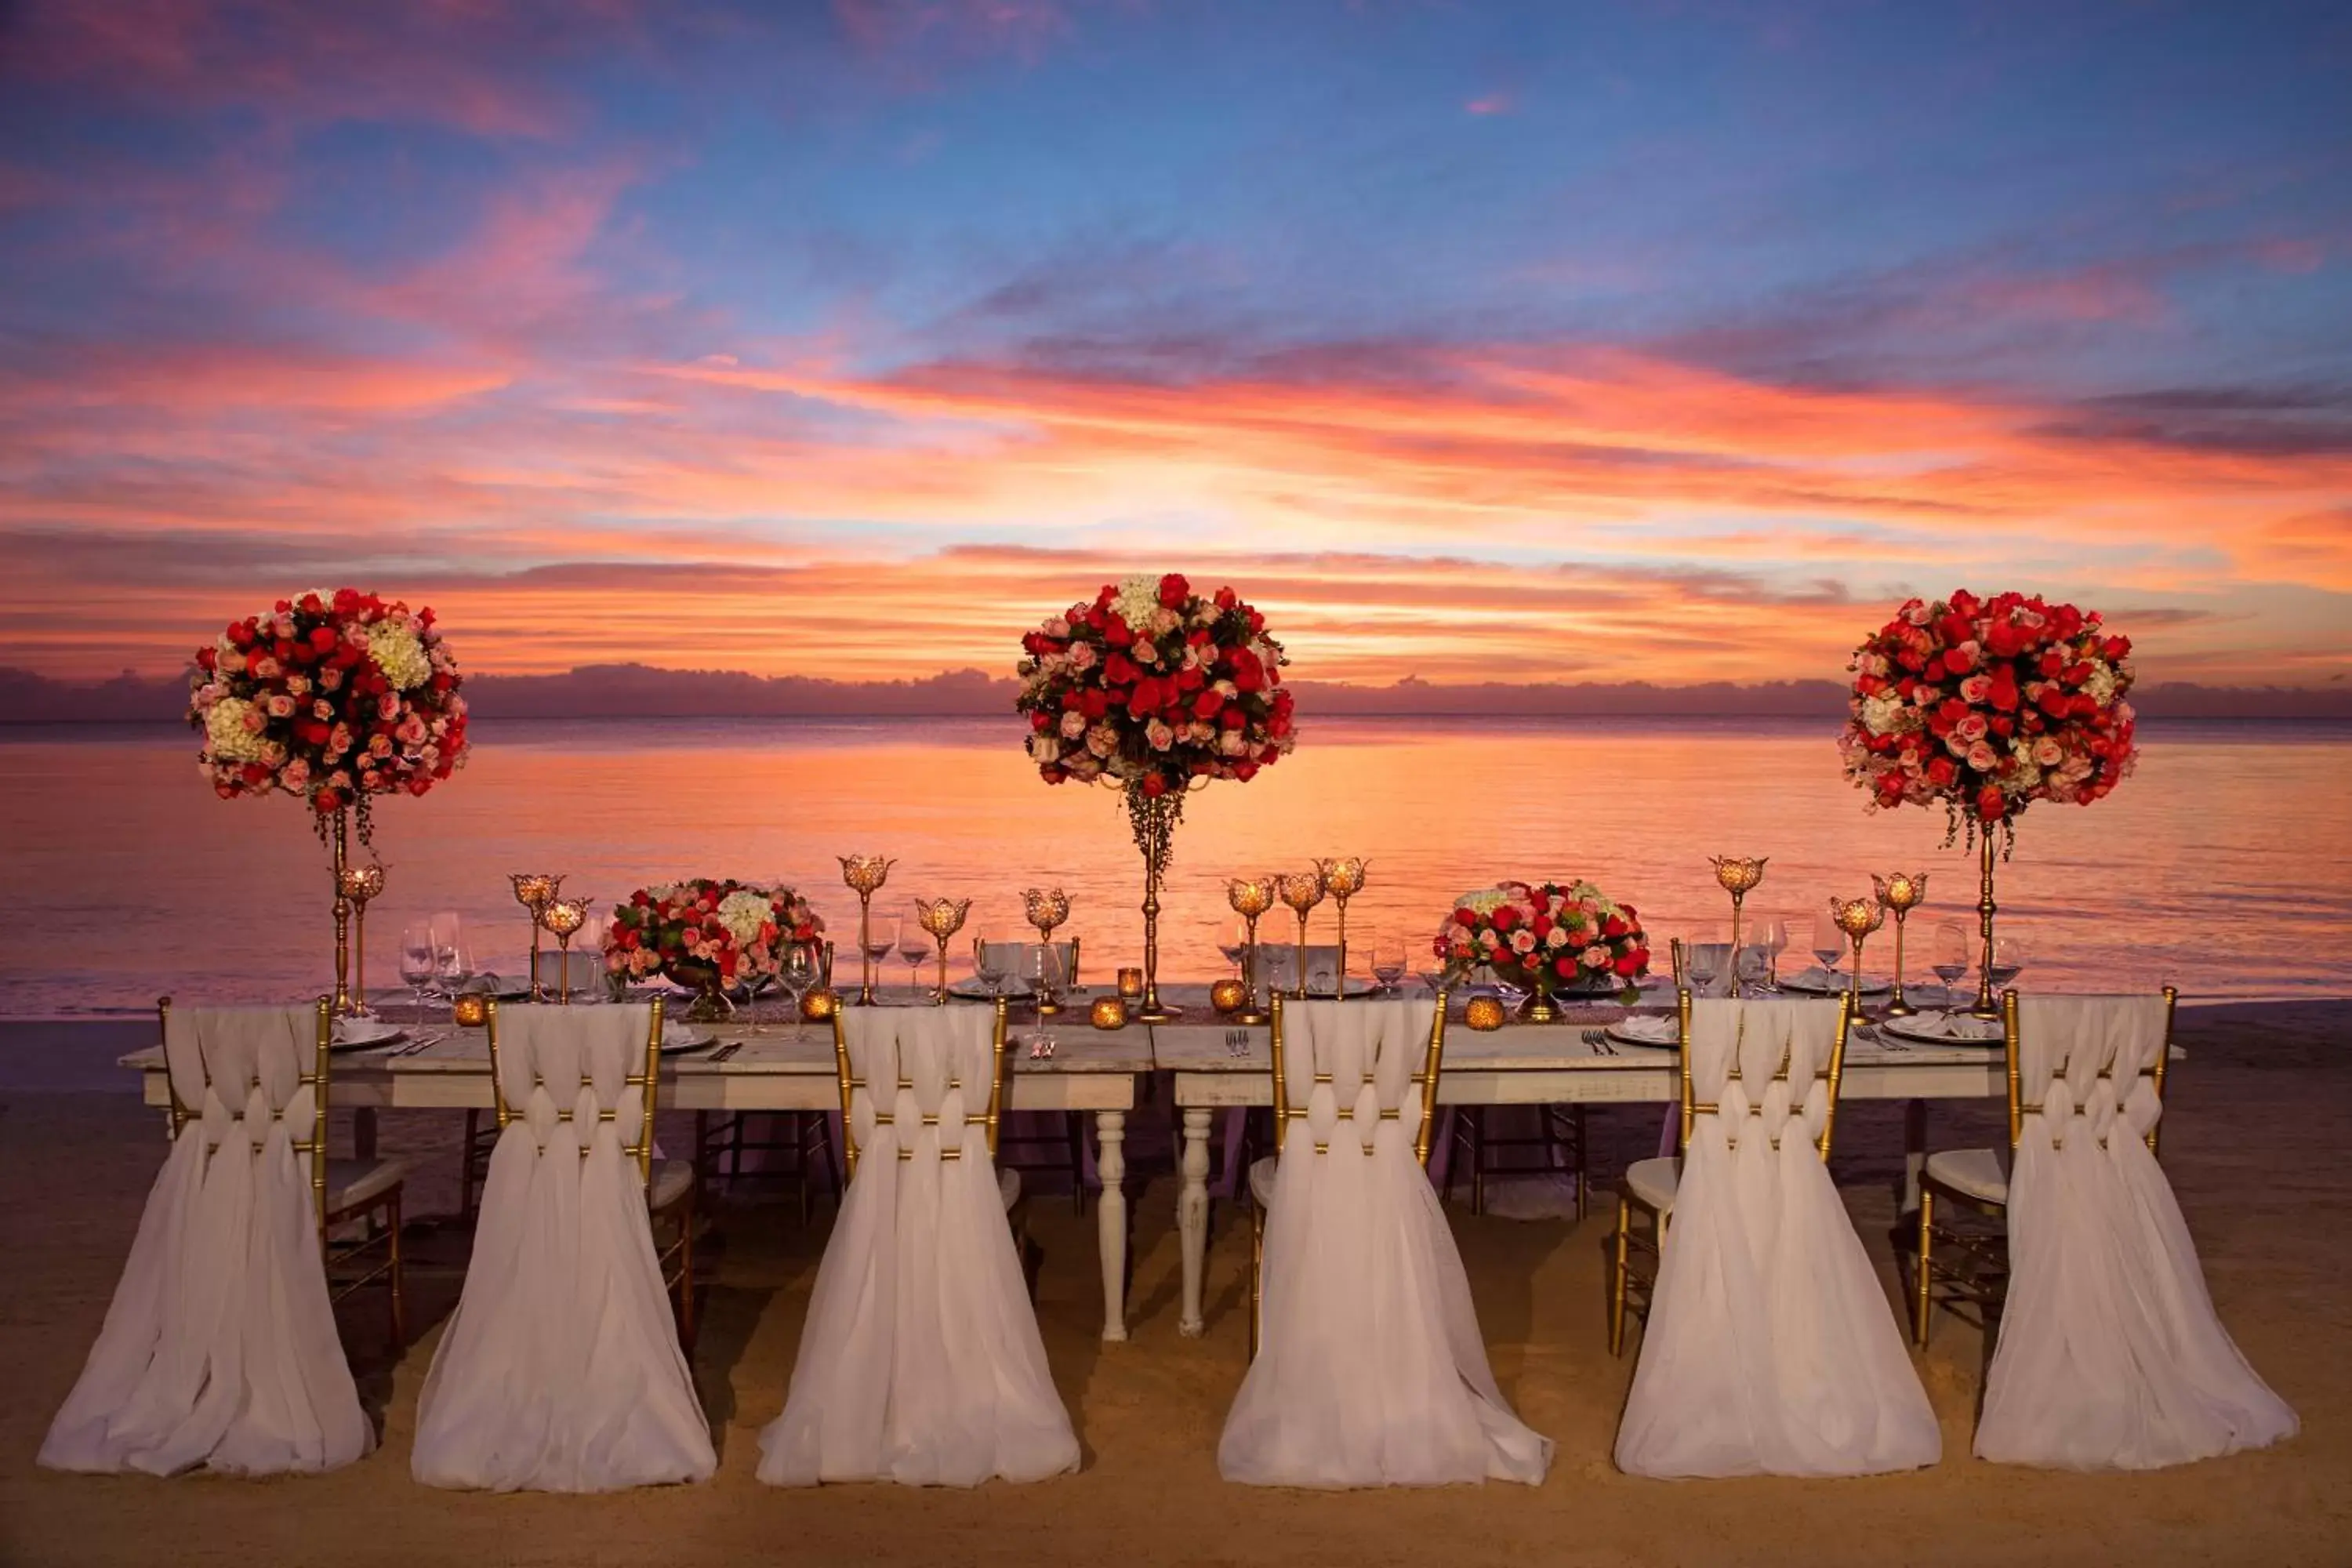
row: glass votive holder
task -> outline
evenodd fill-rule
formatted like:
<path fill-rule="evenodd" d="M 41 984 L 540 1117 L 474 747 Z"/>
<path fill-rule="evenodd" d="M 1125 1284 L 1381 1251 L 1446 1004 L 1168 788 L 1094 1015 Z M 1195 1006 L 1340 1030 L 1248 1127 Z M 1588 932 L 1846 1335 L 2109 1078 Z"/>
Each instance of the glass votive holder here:
<path fill-rule="evenodd" d="M 465 992 L 453 998 L 452 1008 L 453 1022 L 459 1027 L 476 1028 L 485 1026 L 488 1015 L 488 998 L 479 992 Z"/>
<path fill-rule="evenodd" d="M 1465 1006 L 1464 1021 L 1470 1029 L 1485 1032 L 1496 1030 L 1502 1027 L 1506 1018 L 1506 1009 L 1498 999 L 1489 994 L 1471 997 Z"/>
<path fill-rule="evenodd" d="M 1117 972 L 1117 986 L 1119 996 L 1130 1000 L 1141 998 L 1144 987 L 1144 977 L 1142 969 L 1139 967 L 1121 967 Z"/>
<path fill-rule="evenodd" d="M 1090 1022 L 1096 1029 L 1109 1031 L 1118 1030 L 1126 1026 L 1129 1016 L 1125 996 L 1106 995 L 1095 998 L 1090 1006 Z M 1122 986 L 1126 973 L 1138 972 L 1122 972 Z"/>
<path fill-rule="evenodd" d="M 1243 1010 L 1248 996 L 1247 987 L 1238 979 L 1228 977 L 1216 981 L 1211 988 L 1210 998 L 1213 1009 L 1221 1016 L 1229 1016 Z"/>

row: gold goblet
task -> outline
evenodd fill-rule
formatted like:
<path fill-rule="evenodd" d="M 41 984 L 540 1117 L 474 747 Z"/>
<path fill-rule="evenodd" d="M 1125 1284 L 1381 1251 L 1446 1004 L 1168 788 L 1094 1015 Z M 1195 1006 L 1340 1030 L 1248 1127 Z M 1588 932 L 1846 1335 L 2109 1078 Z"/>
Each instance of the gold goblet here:
<path fill-rule="evenodd" d="M 1244 996 L 1233 1016 L 1237 1023 L 1255 1026 L 1269 1023 L 1270 1016 L 1258 1005 L 1257 994 L 1262 963 L 1257 939 L 1257 920 L 1272 908 L 1276 900 L 1276 879 L 1266 876 L 1230 879 L 1227 883 L 1228 903 L 1246 922 L 1243 974 Z"/>
<path fill-rule="evenodd" d="M 372 862 L 364 866 L 346 866 L 337 874 L 338 892 L 351 906 L 353 921 L 353 1014 L 371 1015 L 365 984 L 365 912 L 369 901 L 382 893 L 385 885 L 385 868 L 381 863 Z"/>
<path fill-rule="evenodd" d="M 1029 888 L 1023 892 L 1024 918 L 1039 931 L 1041 946 L 1051 947 L 1053 931 L 1070 917 L 1069 899 L 1060 887 L 1046 889 Z M 1064 1009 L 1055 987 L 1037 979 L 1035 1003 L 1039 1018 L 1058 1016 Z M 1074 946 L 1072 973 L 1059 977 L 1062 984 L 1074 989 L 1077 984 L 1075 960 L 1076 955 Z"/>
<path fill-rule="evenodd" d="M 1731 939 L 1728 966 L 1730 971 L 1729 994 L 1736 997 L 1742 994 L 1739 962 L 1742 905 L 1746 894 L 1760 883 L 1769 857 L 1709 857 L 1718 883 L 1730 894 L 1732 904 Z"/>
<path fill-rule="evenodd" d="M 560 894 L 563 874 L 509 873 L 514 899 L 529 911 L 531 922 L 531 940 L 529 972 L 530 995 L 536 1000 L 542 996 L 538 970 L 543 914 L 550 903 Z"/>
<path fill-rule="evenodd" d="M 845 884 L 857 893 L 860 900 L 859 941 L 863 977 L 857 1005 L 865 1006 L 875 1005 L 874 966 L 871 952 L 870 922 L 870 899 L 885 884 L 893 858 L 880 856 L 837 856 Z"/>
<path fill-rule="evenodd" d="M 1320 869 L 1306 873 L 1284 873 L 1276 879 L 1276 890 L 1281 900 L 1294 910 L 1297 920 L 1296 998 L 1304 1000 L 1307 996 L 1307 932 L 1309 911 L 1324 898 L 1326 889 Z"/>
<path fill-rule="evenodd" d="M 1840 899 L 1832 897 L 1829 901 L 1834 922 L 1851 942 L 1853 953 L 1853 971 L 1849 980 L 1850 1012 L 1858 1020 L 1862 1016 L 1861 986 L 1863 950 L 1866 938 L 1882 926 L 1885 911 L 1874 898 Z"/>
<path fill-rule="evenodd" d="M 1368 861 L 1358 856 L 1319 859 L 1315 862 L 1327 891 L 1336 902 L 1338 921 L 1338 950 L 1334 994 L 1344 997 L 1348 964 L 1346 915 L 1348 900 L 1363 887 Z"/>
<path fill-rule="evenodd" d="M 1917 1012 L 1906 999 L 1904 984 L 1905 952 L 1905 923 L 1908 911 L 1924 900 L 1927 881 L 1927 873 L 1894 873 L 1872 876 L 1876 900 L 1895 917 L 1895 952 L 1892 996 L 1885 1010 L 1887 1016 L 1907 1016 Z"/>
<path fill-rule="evenodd" d="M 568 953 L 570 942 L 585 922 L 591 910 L 591 900 L 557 898 L 550 900 L 539 917 L 539 922 L 558 940 L 560 952 L 559 1005 L 569 1005 L 569 973 Z"/>
<path fill-rule="evenodd" d="M 938 984 L 934 1004 L 942 1006 L 947 1005 L 947 943 L 965 923 L 972 900 L 939 899 L 916 900 L 919 923 L 938 943 Z"/>

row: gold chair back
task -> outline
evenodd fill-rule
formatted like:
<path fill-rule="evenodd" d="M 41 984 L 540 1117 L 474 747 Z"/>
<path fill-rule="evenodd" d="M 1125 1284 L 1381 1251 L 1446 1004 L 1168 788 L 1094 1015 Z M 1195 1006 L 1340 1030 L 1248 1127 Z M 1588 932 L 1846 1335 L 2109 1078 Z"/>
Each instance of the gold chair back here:
<path fill-rule="evenodd" d="M 1001 996 L 993 1001 L 989 1090 L 984 1112 L 964 1114 L 964 1124 L 984 1126 L 985 1147 L 992 1161 L 996 1157 L 1005 1079 L 1009 1002 Z M 846 1009 L 836 1008 L 832 1022 L 843 1125 L 845 1162 L 847 1177 L 854 1179 L 860 1155 L 854 1107 L 855 1095 L 861 1090 L 872 1091 L 866 1080 L 856 1076 L 845 1032 Z M 916 1085 L 902 1073 L 890 1089 L 893 1102 L 898 1089 L 914 1089 Z M 961 1143 L 940 1148 L 941 1159 L 961 1159 Z M 895 1111 L 877 1111 L 876 1123 L 893 1126 Z M 902 1146 L 898 1152 L 900 1161 L 912 1160 L 913 1152 Z"/>
<path fill-rule="evenodd" d="M 2020 993 L 2012 988 L 2002 993 L 2002 1012 L 2010 1147 L 2014 1152 L 2021 1135 L 2024 1115 L 2038 1112 L 2042 1107 L 2022 1104 L 2021 1037 L 2019 1014 Z M 2166 1006 L 2162 1042 L 2151 1063 L 2139 1074 L 2151 1079 L 2151 1088 L 2159 1104 L 2163 1103 L 2177 1016 L 2178 988 L 2168 984 L 2160 991 Z M 2160 1117 L 2144 1137 L 2151 1154 L 2159 1151 L 2162 1121 Z M 2113 1080 L 2112 1068 L 2101 1070 L 2098 1078 Z"/>
<path fill-rule="evenodd" d="M 1431 1152 L 1438 1083 L 1442 1070 L 1449 992 L 1441 988 L 1435 994 L 1435 1007 L 1422 1069 L 1408 1080 L 1420 1089 L 1420 1116 L 1413 1140 L 1415 1159 L 1426 1169 Z M 1293 1107 L 1289 1100 L 1286 1064 L 1285 998 L 1278 991 L 1271 997 L 1270 1049 L 1278 1147 L 1291 1120 L 1305 1120 L 1310 1112 L 1304 1107 Z M 1352 1108 L 1342 1108 L 1338 1113 L 1341 1120 L 1352 1119 Z M 1330 1074 L 1319 1071 L 1314 1076 L 1317 1082 L 1329 1082 Z M 1369 1154 L 1372 1144 L 1367 1140 L 1363 1146 Z M 1318 1144 L 1316 1152 L 1326 1152 L 1324 1145 Z M 1383 1111 L 1384 1118 L 1396 1113 Z"/>
<path fill-rule="evenodd" d="M 1685 987 L 1677 989 L 1678 1044 L 1678 1076 L 1681 1109 L 1678 1147 L 1686 1152 L 1696 1116 L 1718 1114 L 1718 1103 L 1696 1101 L 1694 1092 L 1691 1037 L 1693 993 Z M 1852 1024 L 1853 1002 L 1850 994 L 1838 997 L 1838 1018 L 1826 1072 L 1826 1101 L 1821 1132 L 1815 1142 L 1821 1158 L 1826 1163 L 1830 1155 L 1842 1083 L 1843 1061 Z M 1787 1082 L 1790 1068 L 1790 1051 L 1784 1044 L 1772 1080 Z M 1739 1051 L 1734 1047 L 1727 1078 L 1740 1079 Z"/>
<path fill-rule="evenodd" d="M 640 1070 L 625 1075 L 625 1083 L 641 1088 L 641 1111 L 635 1139 L 624 1143 L 623 1152 L 638 1163 L 641 1180 L 649 1182 L 654 1142 L 653 1131 L 658 1094 L 660 1045 L 664 1029 L 664 1001 L 656 996 L 650 1005 L 649 1025 Z M 494 999 L 488 1005 L 486 1024 L 497 1124 L 502 1131 L 517 1114 L 505 1094 L 501 1067 L 499 1004 Z M 574 1121 L 573 1109 L 562 1106 L 554 1112 L 558 1121 Z M 587 1157 L 592 1141 L 583 1134 L 579 1141 L 581 1157 Z M 533 1063 L 533 1088 L 543 1087 L 545 1081 Z M 604 1009 L 581 1009 L 582 1018 L 593 1018 Z M 599 1121 L 614 1120 L 616 1112 L 607 1109 L 599 1111 Z M 560 1010 L 569 1016 L 573 1010 L 565 1007 Z"/>
<path fill-rule="evenodd" d="M 316 1001 L 314 1045 L 310 1069 L 298 1072 L 298 1083 L 313 1090 L 313 1118 L 307 1136 L 289 1138 L 295 1152 L 307 1156 L 315 1217 L 323 1246 L 326 1233 L 326 1179 L 332 1030 L 331 999 L 322 996 Z M 170 995 L 158 998 L 158 1044 L 166 1053 L 164 1076 L 169 1100 L 170 1131 L 174 1142 L 198 1112 L 184 1102 L 169 1068 L 167 1037 L 173 1004 Z M 207 1090 L 211 1088 L 210 1061 L 200 1044 L 198 1058 Z"/>

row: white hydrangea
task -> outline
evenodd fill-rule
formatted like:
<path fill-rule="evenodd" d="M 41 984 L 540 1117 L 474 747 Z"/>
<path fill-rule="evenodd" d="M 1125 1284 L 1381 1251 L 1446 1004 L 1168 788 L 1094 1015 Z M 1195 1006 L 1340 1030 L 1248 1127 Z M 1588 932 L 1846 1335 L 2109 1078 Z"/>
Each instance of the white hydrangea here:
<path fill-rule="evenodd" d="M 1465 895 L 1457 900 L 1456 908 L 1466 908 L 1482 916 L 1491 914 L 1493 910 L 1512 900 L 1511 895 L 1497 888 L 1490 888 Z"/>
<path fill-rule="evenodd" d="M 1159 577 L 1150 575 L 1135 575 L 1121 580 L 1113 602 L 1113 608 L 1130 627 L 1148 628 L 1159 607 Z"/>
<path fill-rule="evenodd" d="M 2117 671 L 2103 658 L 2090 661 L 2090 672 L 2084 682 L 2084 690 L 2103 709 L 2111 705 L 2116 697 L 2119 681 Z"/>
<path fill-rule="evenodd" d="M 397 690 L 407 690 L 425 683 L 432 675 L 432 666 L 420 637 L 409 626 L 387 621 L 370 625 L 366 633 L 369 654 Z"/>
<path fill-rule="evenodd" d="M 1873 735 L 1885 735 L 1909 726 L 1908 704 L 1899 694 L 1885 692 L 1864 699 L 1862 707 L 1863 722 Z"/>
<path fill-rule="evenodd" d="M 773 908 L 767 896 L 747 889 L 738 889 L 722 899 L 716 912 L 720 922 L 729 931 L 740 948 L 756 943 L 762 926 L 773 920 Z"/>
<path fill-rule="evenodd" d="M 205 714 L 207 749 L 216 761 L 253 762 L 263 759 L 265 743 L 259 731 L 247 726 L 247 715 L 255 711 L 251 703 L 237 698 L 222 698 Z"/>

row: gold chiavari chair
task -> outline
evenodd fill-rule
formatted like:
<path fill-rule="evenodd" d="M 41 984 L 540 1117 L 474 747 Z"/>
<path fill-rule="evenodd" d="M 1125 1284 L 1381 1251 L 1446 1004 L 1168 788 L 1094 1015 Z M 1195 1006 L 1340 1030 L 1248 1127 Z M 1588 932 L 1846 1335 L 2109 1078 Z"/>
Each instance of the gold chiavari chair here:
<path fill-rule="evenodd" d="M 317 1001 L 315 1040 L 310 1066 L 298 1080 L 313 1090 L 313 1121 L 307 1136 L 290 1139 L 291 1149 L 308 1159 L 310 1182 L 331 1299 L 338 1301 L 370 1284 L 383 1280 L 388 1289 L 390 1337 L 395 1350 L 405 1343 L 404 1276 L 402 1248 L 403 1197 L 407 1163 L 390 1159 L 335 1159 L 329 1152 L 332 1016 L 330 998 Z M 167 1071 L 169 1131 L 175 1141 L 197 1113 L 183 1101 Z M 158 999 L 159 1042 L 169 1028 L 172 998 Z M 338 1227 L 359 1226 L 358 1235 L 336 1239 Z M 204 1063 L 206 1089 L 211 1087 L 210 1064 Z"/>
<path fill-rule="evenodd" d="M 650 1220 L 672 1227 L 667 1240 L 656 1237 L 657 1261 L 667 1288 L 672 1293 L 681 1340 L 690 1348 L 694 1342 L 697 1320 L 694 1292 L 695 1243 L 699 1221 L 697 1182 L 691 1159 L 654 1160 L 654 1124 L 658 1098 L 660 1046 L 663 1033 L 664 1003 L 657 997 L 650 1005 L 650 1018 L 641 1071 L 626 1075 L 625 1083 L 642 1088 L 642 1110 L 635 1138 L 624 1143 L 623 1153 L 636 1163 L 646 1194 Z M 506 1099 L 499 1058 L 499 1005 L 495 1000 L 488 1004 L 487 1027 L 497 1125 L 502 1132 L 518 1113 Z M 572 1120 L 569 1107 L 557 1110 L 558 1120 Z M 582 1157 L 589 1152 L 590 1138 L 580 1138 Z M 613 1120 L 614 1112 L 604 1110 L 599 1120 Z"/>
<path fill-rule="evenodd" d="M 2010 1166 L 1991 1149 L 1941 1151 L 1929 1155 L 1922 1170 L 1913 1276 L 1913 1331 L 1916 1343 L 1927 1345 L 1934 1310 L 1939 1304 L 1969 1321 L 1964 1307 L 1974 1307 L 1976 1325 L 1989 1331 L 1999 1317 L 2008 1285 L 2007 1210 Z M 2041 1114 L 2041 1106 L 2021 1103 L 2019 993 L 2011 989 L 2002 995 L 2008 1150 L 2013 1157 L 2028 1114 Z M 2165 986 L 2164 1041 L 2145 1072 L 2160 1104 L 2164 1098 L 2178 994 L 2176 987 Z M 2150 1153 L 2158 1152 L 2161 1120 L 2145 1134 Z M 2112 1070 L 2104 1068 L 2097 1077 L 2112 1080 Z"/>
<path fill-rule="evenodd" d="M 1276 1154 L 1251 1162 L 1248 1172 L 1253 1223 L 1250 1294 L 1249 1353 L 1255 1360 L 1263 1330 L 1265 1232 L 1280 1160 L 1287 1151 L 1287 1136 L 1293 1121 L 1305 1121 L 1310 1110 L 1290 1102 L 1286 1068 L 1285 999 L 1278 992 L 1271 997 L 1270 1045 Z M 1419 1117 L 1413 1138 L 1414 1157 L 1425 1171 L 1430 1158 L 1445 1034 L 1449 993 L 1442 988 L 1438 992 L 1422 1069 L 1407 1081 L 1420 1090 Z M 1336 1113 L 1339 1121 L 1353 1121 L 1353 1107 L 1342 1105 Z M 1382 1120 L 1402 1120 L 1401 1108 L 1381 1111 Z M 1330 1082 L 1331 1074 L 1318 1070 L 1314 1082 Z M 1373 1143 L 1368 1139 L 1361 1144 L 1366 1157 L 1373 1152 Z M 1316 1143 L 1313 1154 L 1328 1154 L 1328 1144 Z"/>
<path fill-rule="evenodd" d="M 844 1142 L 847 1175 L 854 1182 L 860 1155 L 854 1110 L 855 1094 L 866 1089 L 881 1108 L 873 1118 L 877 1124 L 894 1125 L 894 1112 L 889 1110 L 898 1089 L 914 1089 L 915 1083 L 902 1073 L 887 1095 L 872 1089 L 865 1079 L 857 1077 L 845 1034 L 845 1010 L 836 1010 L 833 1021 L 838 1086 L 844 1118 Z M 1000 996 L 993 1004 L 990 1083 L 984 1111 L 965 1112 L 964 1124 L 983 1126 L 986 1148 L 992 1162 L 998 1146 L 1005 1072 L 1009 1003 Z M 1017 1173 L 999 1170 L 999 1189 L 1008 1214 L 1013 1210 L 1021 1193 Z M 940 1157 L 945 1160 L 961 1159 L 961 1142 L 950 1143 L 943 1136 Z M 911 1149 L 901 1146 L 898 1158 L 906 1162 L 915 1157 Z M 923 1123 L 936 1126 L 937 1115 L 926 1112 Z"/>
<path fill-rule="evenodd" d="M 1718 1104 L 1696 1101 L 1693 1090 L 1691 1052 L 1692 992 L 1677 988 L 1679 1117 L 1676 1156 L 1634 1161 L 1620 1182 L 1612 1253 L 1609 1330 L 1611 1355 L 1622 1354 L 1625 1324 L 1629 1310 L 1646 1321 L 1682 1169 L 1696 1116 L 1717 1114 Z M 1840 996 L 1836 1028 L 1826 1072 L 1827 1101 L 1821 1131 L 1814 1142 L 1824 1164 L 1831 1155 L 1844 1057 L 1852 1019 L 1851 997 Z M 1786 1082 L 1790 1068 L 1785 1045 L 1772 1079 Z M 1646 1236 L 1636 1230 L 1633 1222 L 1638 1214 L 1649 1221 Z M 1740 1065 L 1735 1049 L 1728 1077 L 1740 1079 Z"/>

